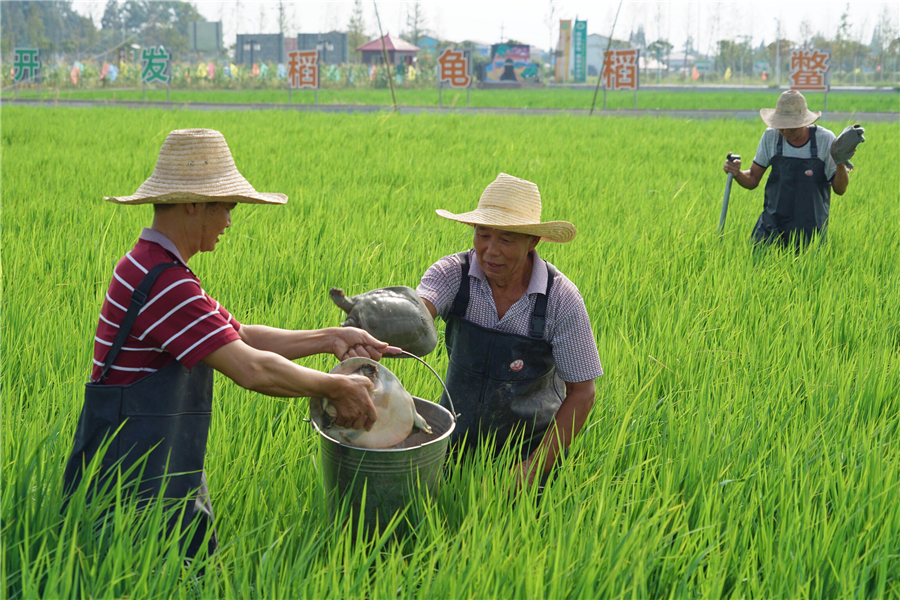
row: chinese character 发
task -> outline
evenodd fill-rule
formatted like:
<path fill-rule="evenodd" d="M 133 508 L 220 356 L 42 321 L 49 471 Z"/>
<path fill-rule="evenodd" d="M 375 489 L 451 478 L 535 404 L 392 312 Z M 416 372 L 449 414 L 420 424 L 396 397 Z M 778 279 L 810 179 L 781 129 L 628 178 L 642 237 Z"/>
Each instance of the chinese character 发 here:
<path fill-rule="evenodd" d="M 793 50 L 791 58 L 791 68 L 790 79 L 792 89 L 811 91 L 827 91 L 828 86 L 825 80 L 826 74 L 829 68 L 828 60 L 830 55 L 827 51 L 815 50 Z"/>
<path fill-rule="evenodd" d="M 607 90 L 637 89 L 638 83 L 638 50 L 610 50 L 604 65 L 603 76 L 604 84 Z"/>
<path fill-rule="evenodd" d="M 169 82 L 168 68 L 170 56 L 164 47 L 160 45 L 158 48 L 148 48 L 143 50 L 142 55 L 142 71 L 141 76 L 142 80 L 145 84 L 149 84 L 155 81 L 165 84 Z"/>
<path fill-rule="evenodd" d="M 318 88 L 319 70 L 317 62 L 318 56 L 318 52 L 314 50 L 306 51 L 295 50 L 288 52 L 288 71 L 287 76 L 291 89 Z"/>
<path fill-rule="evenodd" d="M 14 52 L 14 82 L 18 83 L 24 80 L 30 81 L 39 80 L 41 64 L 39 54 L 41 50 L 32 48 L 16 48 Z"/>
<path fill-rule="evenodd" d="M 449 83 L 450 87 L 455 88 L 468 88 L 471 82 L 471 78 L 468 74 L 468 59 L 463 53 L 447 47 L 442 53 L 438 60 L 440 71 L 439 78 L 439 82 L 444 83 Z"/>

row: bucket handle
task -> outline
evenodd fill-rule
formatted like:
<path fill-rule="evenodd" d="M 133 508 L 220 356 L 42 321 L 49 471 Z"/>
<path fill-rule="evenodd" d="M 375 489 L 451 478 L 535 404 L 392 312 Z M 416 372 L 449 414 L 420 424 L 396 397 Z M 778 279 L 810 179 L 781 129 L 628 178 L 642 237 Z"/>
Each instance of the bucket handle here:
<path fill-rule="evenodd" d="M 453 417 L 454 423 L 457 421 L 458 414 L 457 414 L 448 388 L 443 380 L 433 368 L 428 363 L 418 356 L 409 352 L 401 350 L 400 353 L 407 356 L 415 359 L 425 365 L 435 376 L 440 382 L 446 394 L 451 406 L 451 413 Z M 383 356 L 391 357 L 390 353 Z"/>

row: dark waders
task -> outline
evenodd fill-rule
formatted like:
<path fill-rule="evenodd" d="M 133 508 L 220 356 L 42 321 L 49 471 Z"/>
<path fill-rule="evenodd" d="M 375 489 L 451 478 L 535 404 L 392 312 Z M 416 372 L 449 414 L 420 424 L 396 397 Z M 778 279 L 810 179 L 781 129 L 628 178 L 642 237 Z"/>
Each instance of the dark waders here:
<path fill-rule="evenodd" d="M 790 158 L 783 156 L 784 137 L 778 133 L 775 156 L 771 160 L 772 169 L 765 188 L 764 210 L 757 222 L 752 233 L 752 241 L 758 243 L 779 243 L 785 246 L 809 244 L 815 232 L 824 237 L 826 233 L 830 202 L 831 184 L 825 175 L 825 164 L 818 156 L 816 137 L 816 126 L 809 126 L 810 158 Z"/>
<path fill-rule="evenodd" d="M 543 339 L 547 302 L 556 272 L 555 268 L 548 264 L 548 281 L 545 295 L 538 297 L 532 316 L 529 337 L 483 328 L 465 319 L 470 290 L 468 252 L 459 253 L 462 264 L 462 276 L 460 286 L 448 316 L 445 337 L 449 360 L 446 382 L 459 416 L 451 441 L 458 450 L 473 450 L 486 437 L 495 436 L 497 454 L 510 438 L 517 440 L 522 436 L 521 458 L 525 459 L 538 447 L 565 395 L 565 385 L 557 374 L 550 344 Z M 452 411 L 445 392 L 441 399 L 441 405 Z M 459 447 L 465 437 L 465 448 Z"/>
<path fill-rule="evenodd" d="M 183 532 L 197 518 L 197 527 L 192 538 L 182 540 L 188 558 L 196 555 L 208 530 L 212 529 L 206 550 L 212 554 L 218 545 L 213 523 L 214 518 L 203 469 L 212 405 L 213 369 L 201 363 L 189 370 L 176 361 L 130 385 L 104 385 L 92 382 L 86 383 L 85 400 L 75 434 L 73 450 L 65 468 L 64 485 L 66 492 L 72 492 L 81 481 L 83 467 L 91 461 L 104 441 L 115 435 L 103 458 L 100 473 L 101 478 L 114 477 L 117 472 L 124 472 L 145 456 L 147 461 L 139 465 L 126 481 L 138 481 L 138 496 L 148 501 L 159 496 L 161 488 L 165 486 L 164 497 L 181 500 L 188 499 L 181 522 Z M 155 280 L 162 270 L 179 265 L 175 263 L 165 263 L 152 268 L 134 292 L 129 308 L 105 362 L 100 380 L 103 380 L 125 342 Z M 180 512 L 171 518 L 168 525 L 170 531 L 178 526 Z"/>

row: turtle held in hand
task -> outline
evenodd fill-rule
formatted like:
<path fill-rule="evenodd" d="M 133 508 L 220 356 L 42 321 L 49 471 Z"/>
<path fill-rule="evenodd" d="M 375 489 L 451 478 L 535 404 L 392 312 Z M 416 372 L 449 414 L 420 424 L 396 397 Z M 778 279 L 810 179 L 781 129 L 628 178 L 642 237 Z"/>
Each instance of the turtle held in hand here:
<path fill-rule="evenodd" d="M 433 319 L 423 301 L 412 288 L 404 286 L 396 286 L 377 289 L 348 298 L 340 288 L 332 288 L 329 293 L 333 302 L 347 313 L 347 317 L 341 326 L 361 328 L 380 340 L 421 357 L 430 353 L 437 345 L 437 334 Z"/>
<path fill-rule="evenodd" d="M 432 433 L 432 429 L 422 416 L 416 411 L 413 398 L 404 388 L 397 377 L 383 365 L 365 357 L 354 357 L 344 361 L 332 369 L 331 373 L 362 375 L 370 379 L 375 386 L 370 395 L 375 406 L 378 418 L 370 431 L 349 429 L 333 424 L 337 412 L 329 398 L 313 398 L 311 402 L 311 414 L 322 426 L 322 431 L 329 437 L 345 445 L 368 449 L 381 449 L 393 447 L 405 440 L 415 427 L 427 433 Z"/>

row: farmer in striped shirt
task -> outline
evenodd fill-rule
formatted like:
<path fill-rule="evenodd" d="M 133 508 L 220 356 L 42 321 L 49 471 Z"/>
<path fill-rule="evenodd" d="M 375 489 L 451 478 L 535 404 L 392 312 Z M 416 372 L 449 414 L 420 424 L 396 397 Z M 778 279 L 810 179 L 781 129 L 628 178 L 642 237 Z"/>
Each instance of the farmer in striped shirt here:
<path fill-rule="evenodd" d="M 440 216 L 474 226 L 473 249 L 439 259 L 423 276 L 417 291 L 434 318 L 439 315 L 447 322 L 445 340 L 450 361 L 445 381 L 459 417 L 453 436 L 458 445 L 465 439 L 465 449 L 474 449 L 490 436 L 496 440 L 495 452 L 512 442 L 520 453 L 521 462 L 516 467 L 519 485 L 530 485 L 536 479 L 544 482 L 552 467 L 582 427 L 593 404 L 595 393 L 594 379 L 603 373 L 585 304 L 576 286 L 535 251 L 539 241 L 570 242 L 576 235 L 575 227 L 566 221 L 540 222 L 541 198 L 536 184 L 501 173 L 483 192 L 476 210 L 461 214 L 438 210 Z M 441 404 L 450 409 L 445 393 Z"/>
<path fill-rule="evenodd" d="M 165 497 L 195 500 L 186 503 L 180 524 L 183 529 L 197 519 L 196 533 L 184 542 L 188 556 L 194 556 L 205 543 L 208 552 L 214 551 L 217 544 L 203 464 L 212 406 L 213 370 L 219 371 L 244 388 L 277 397 L 325 396 L 335 401 L 339 426 L 370 429 L 377 416 L 369 394 L 373 384 L 366 376 L 325 374 L 293 363 L 294 359 L 319 353 L 331 353 L 341 360 L 359 355 L 379 360 L 383 352 L 395 350 L 359 328 L 331 328 L 313 331 L 289 331 L 257 325 L 242 325 L 204 290 L 187 263 L 196 253 L 213 251 L 220 237 L 231 224 L 231 212 L 238 203 L 284 204 L 288 199 L 284 194 L 259 193 L 238 173 L 223 135 L 213 130 L 178 130 L 170 133 L 162 146 L 154 173 L 132 196 L 105 198 L 121 204 L 154 204 L 153 224 L 117 264 L 101 310 L 94 346 L 93 369 L 65 473 L 66 491 L 73 491 L 82 478 L 84 468 L 105 442 L 113 439 L 102 460 L 102 474 L 113 474 L 119 460 L 121 473 L 146 455 L 137 491 L 142 498 L 159 496 L 165 478 Z M 177 528 L 180 520 L 174 516 L 168 526 Z"/>

